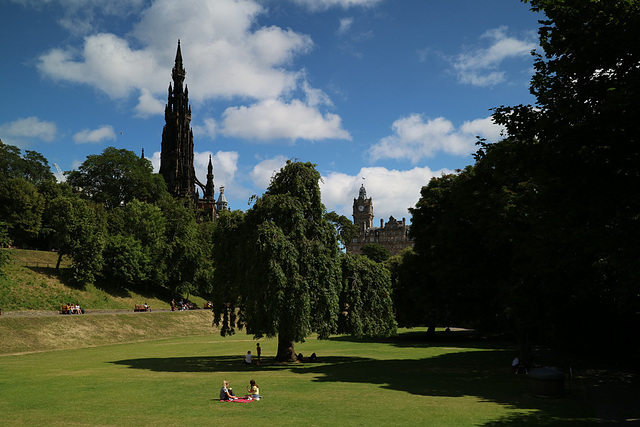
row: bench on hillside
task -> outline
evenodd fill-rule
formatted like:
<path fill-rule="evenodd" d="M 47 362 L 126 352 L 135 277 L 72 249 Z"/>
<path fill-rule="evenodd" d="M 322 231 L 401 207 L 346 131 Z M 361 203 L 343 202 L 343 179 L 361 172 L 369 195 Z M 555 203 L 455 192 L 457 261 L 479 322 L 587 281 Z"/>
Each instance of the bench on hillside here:
<path fill-rule="evenodd" d="M 84 314 L 84 309 L 79 309 L 75 307 L 77 306 L 71 305 L 61 305 L 60 315 L 61 314 Z"/>
<path fill-rule="evenodd" d="M 148 306 L 135 304 L 134 308 L 134 312 L 145 312 L 150 311 L 150 307 Z"/>

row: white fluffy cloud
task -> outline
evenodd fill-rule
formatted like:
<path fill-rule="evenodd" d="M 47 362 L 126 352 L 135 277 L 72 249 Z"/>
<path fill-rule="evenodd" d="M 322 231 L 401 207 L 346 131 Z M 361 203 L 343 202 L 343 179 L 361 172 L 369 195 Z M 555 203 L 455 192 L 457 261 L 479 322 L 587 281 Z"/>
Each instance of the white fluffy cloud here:
<path fill-rule="evenodd" d="M 157 83 L 166 82 L 167 77 L 161 80 L 153 71 L 158 69 L 155 55 L 150 50 L 138 50 L 132 49 L 127 41 L 112 34 L 96 34 L 85 38 L 82 51 L 77 54 L 71 49 L 54 49 L 41 56 L 38 66 L 40 72 L 56 80 L 63 80 L 82 83 L 95 87 L 112 98 L 123 98 L 127 96 L 135 89 L 150 89 L 149 84 L 153 85 L 154 77 Z"/>
<path fill-rule="evenodd" d="M 169 82 L 178 38 L 182 38 L 182 52 L 188 74 L 187 82 L 191 89 L 192 98 L 197 101 L 217 97 L 249 97 L 257 99 L 273 98 L 294 91 L 300 72 L 285 69 L 296 55 L 309 51 L 314 46 L 309 36 L 275 26 L 254 28 L 257 16 L 265 11 L 253 0 L 219 0 L 212 2 L 205 0 L 185 0 L 181 2 L 170 0 L 156 0 L 142 12 L 141 19 L 130 33 L 142 48 L 133 48 L 134 42 L 109 33 L 98 33 L 86 36 L 82 48 L 53 49 L 39 57 L 38 68 L 42 74 L 53 79 L 84 83 L 96 88 L 113 98 L 125 98 L 135 91 L 142 93 L 138 113 L 145 113 L 149 96 L 163 94 Z M 155 104 L 152 112 L 158 112 Z"/>
<path fill-rule="evenodd" d="M 140 117 L 145 118 L 152 115 L 159 114 L 163 114 L 165 106 L 164 102 L 158 99 L 153 96 L 149 89 L 143 87 L 140 91 L 140 95 L 138 99 L 138 104 L 135 108 L 136 116 Z"/>
<path fill-rule="evenodd" d="M 264 160 L 255 165 L 251 172 L 249 174 L 255 188 L 261 192 L 265 191 L 269 185 L 274 174 L 284 167 L 288 159 L 284 156 L 279 155 L 273 158 Z"/>
<path fill-rule="evenodd" d="M 477 86 L 492 86 L 501 83 L 506 79 L 504 70 L 499 69 L 503 62 L 509 59 L 529 57 L 531 51 L 537 47 L 533 40 L 519 39 L 507 35 L 507 27 L 502 27 L 489 30 L 480 37 L 489 41 L 490 45 L 484 48 L 475 48 L 459 54 L 453 59 L 453 67 L 460 82 Z"/>
<path fill-rule="evenodd" d="M 382 159 L 408 159 L 414 164 L 424 158 L 432 157 L 440 152 L 456 155 L 469 155 L 475 151 L 476 135 L 494 141 L 498 139 L 502 131 L 501 127 L 494 124 L 491 117 L 465 122 L 460 128 L 456 129 L 452 122 L 442 117 L 425 120 L 421 114 L 414 114 L 397 120 L 392 124 L 393 134 L 382 139 L 370 148 L 370 157 L 373 162 Z"/>
<path fill-rule="evenodd" d="M 351 140 L 351 134 L 342 128 L 341 119 L 338 115 L 327 113 L 323 114 L 316 108 L 296 99 L 288 102 L 278 99 L 266 99 L 250 106 L 230 107 L 224 111 L 221 133 L 229 136 L 262 141 L 277 139 L 287 139 L 293 142 L 299 139 L 312 140 L 312 141 L 330 138 Z"/>
<path fill-rule="evenodd" d="M 239 156 L 237 152 L 233 151 L 219 151 L 215 153 L 208 151 L 203 152 L 194 152 L 194 166 L 197 178 L 204 184 L 206 181 L 206 176 L 208 172 L 209 157 L 211 156 L 214 176 L 214 182 L 217 188 L 221 186 L 229 186 L 233 185 L 236 172 L 238 168 L 237 166 Z"/>
<path fill-rule="evenodd" d="M 323 175 L 320 184 L 323 202 L 328 211 L 334 211 L 351 219 L 353 199 L 358 197 L 360 186 L 364 184 L 367 191 L 368 197 L 373 197 L 376 225 L 382 219 L 387 220 L 391 215 L 400 221 L 404 216 L 409 222 L 408 208 L 415 206 L 419 198 L 422 186 L 427 185 L 430 179 L 452 171 L 446 169 L 434 171 L 427 167 L 421 168 L 417 167 L 409 170 L 392 170 L 382 167 L 361 168 L 357 175 L 349 175 L 344 173 L 332 172 Z M 286 164 L 287 157 L 281 155 L 263 160 L 256 164 L 249 175 L 253 183 L 253 187 L 258 194 L 264 193 L 270 183 L 271 178 Z"/>
<path fill-rule="evenodd" d="M 99 143 L 106 140 L 116 140 L 116 135 L 112 126 L 108 125 L 103 125 L 98 128 L 93 130 L 89 129 L 85 129 L 73 135 L 73 141 L 77 143 Z"/>
<path fill-rule="evenodd" d="M 205 118 L 202 125 L 191 125 L 195 136 L 205 136 L 211 139 L 215 139 L 217 132 L 218 126 L 216 120 L 212 118 Z"/>
<path fill-rule="evenodd" d="M 163 113 L 166 92 L 175 58 L 176 40 L 180 38 L 191 101 L 198 102 L 219 98 L 253 100 L 253 105 L 228 108 L 218 130 L 213 118 L 194 130 L 213 137 L 218 132 L 242 138 L 267 140 L 283 138 L 294 141 L 298 139 L 315 140 L 327 138 L 351 139 L 349 133 L 341 128 L 341 117 L 319 110 L 322 105 L 332 106 L 325 92 L 310 87 L 303 71 L 291 68 L 293 58 L 311 50 L 314 44 L 309 36 L 275 26 L 256 27 L 257 18 L 266 11 L 256 0 L 186 0 L 179 2 L 172 0 L 155 0 L 145 9 L 127 38 L 108 33 L 95 32 L 85 37 L 83 46 L 52 49 L 40 56 L 37 66 L 41 74 L 55 80 L 82 83 L 95 88 L 113 99 L 124 99 L 138 92 L 138 103 L 134 110 L 139 118 Z M 293 99 L 295 92 L 304 94 L 305 101 Z M 338 2 L 346 4 L 370 2 Z"/>
<path fill-rule="evenodd" d="M 433 171 L 427 167 L 410 169 L 402 171 L 389 169 L 382 167 L 361 168 L 359 173 L 355 176 L 334 172 L 322 177 L 324 182 L 320 183 L 322 194 L 322 199 L 328 211 L 334 210 L 338 213 L 351 218 L 353 199 L 358 197 L 360 186 L 364 185 L 367 192 L 367 196 L 373 198 L 375 225 L 379 225 L 380 219 L 388 220 L 391 215 L 400 221 L 402 218 L 411 219 L 407 209 L 415 205 L 419 199 L 422 186 L 427 185 L 431 178 L 440 176 L 444 173 L 452 173 L 448 170 Z"/>
<path fill-rule="evenodd" d="M 234 151 L 219 151 L 215 153 L 208 151 L 203 152 L 194 152 L 194 167 L 196 176 L 204 185 L 206 182 L 210 155 L 213 168 L 214 178 L 214 183 L 216 187 L 216 198 L 219 193 L 220 186 L 225 186 L 229 192 L 233 192 L 237 185 L 235 182 L 235 176 L 238 169 L 238 164 L 239 154 Z M 158 174 L 160 167 L 160 152 L 156 151 L 149 160 L 152 162 L 154 172 Z M 236 210 L 238 207 L 231 207 Z"/>
<path fill-rule="evenodd" d="M 56 138 L 57 132 L 57 127 L 54 122 L 42 120 L 32 115 L 31 117 L 23 118 L 11 122 L 5 123 L 0 125 L 0 138 L 6 143 L 11 145 L 22 146 L 30 140 L 35 139 L 47 142 L 51 142 Z"/>

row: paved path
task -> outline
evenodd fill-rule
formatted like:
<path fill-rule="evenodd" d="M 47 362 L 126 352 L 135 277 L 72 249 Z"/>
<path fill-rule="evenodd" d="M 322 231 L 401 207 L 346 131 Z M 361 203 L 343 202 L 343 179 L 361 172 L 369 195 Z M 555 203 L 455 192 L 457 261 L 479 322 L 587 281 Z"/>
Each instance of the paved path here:
<path fill-rule="evenodd" d="M 6 311 L 3 310 L 1 317 L 26 317 L 49 316 L 61 316 L 60 311 L 34 310 Z M 96 310 L 86 310 L 84 315 L 97 315 L 120 314 L 129 314 L 133 313 L 138 314 L 145 314 L 163 312 L 171 312 L 170 308 L 160 308 L 154 309 L 152 306 L 151 312 L 134 312 L 133 309 L 126 310 L 126 309 Z"/>

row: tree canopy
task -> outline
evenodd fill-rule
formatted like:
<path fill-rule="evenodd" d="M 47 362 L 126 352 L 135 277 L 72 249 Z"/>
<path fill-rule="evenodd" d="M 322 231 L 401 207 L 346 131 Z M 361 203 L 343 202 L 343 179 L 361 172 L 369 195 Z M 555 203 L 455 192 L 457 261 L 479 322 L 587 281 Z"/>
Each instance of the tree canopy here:
<path fill-rule="evenodd" d="M 18 147 L 6 144 L 0 140 L 0 180 L 16 178 L 22 178 L 31 183 L 37 186 L 46 182 L 55 182 L 55 176 L 51 171 L 46 158 L 41 154 L 35 151 L 25 150 L 24 156 Z"/>
<path fill-rule="evenodd" d="M 363 245 L 360 250 L 362 254 L 373 261 L 378 262 L 382 262 L 386 261 L 389 257 L 389 251 L 382 245 L 378 243 L 371 242 Z"/>
<path fill-rule="evenodd" d="M 102 203 L 108 209 L 124 205 L 134 199 L 147 202 L 154 202 L 159 200 L 166 191 L 166 185 L 163 178 L 157 174 L 153 174 L 153 169 L 150 161 L 126 149 L 117 149 L 113 147 L 107 147 L 100 155 L 89 155 L 77 170 L 66 172 L 68 183 L 86 197 L 97 203 Z"/>
<path fill-rule="evenodd" d="M 296 359 L 293 342 L 300 342 L 313 332 L 317 332 L 322 339 L 337 331 L 338 296 L 340 283 L 339 249 L 333 227 L 324 217 L 325 209 L 321 202 L 319 183 L 320 176 L 311 163 L 289 162 L 273 179 L 265 194 L 257 198 L 254 205 L 241 219 L 239 214 L 223 216 L 216 226 L 214 249 L 214 260 L 219 279 L 225 280 L 218 284 L 226 301 L 239 308 L 240 320 L 250 334 L 271 337 L 278 336 L 278 360 Z M 218 322 L 225 307 L 223 298 L 214 309 Z M 224 242 L 228 237 L 239 244 L 226 253 L 227 246 Z M 224 331 L 232 331 L 231 325 L 225 325 Z M 241 240 L 233 238 L 235 232 Z M 229 268 L 235 271 L 225 273 Z"/>
<path fill-rule="evenodd" d="M 0 221 L 6 222 L 9 227 L 9 237 L 18 245 L 25 245 L 38 235 L 42 222 L 42 217 L 44 206 L 44 199 L 38 192 L 36 187 L 30 182 L 23 178 L 11 178 L 9 179 L 0 180 Z"/>
<path fill-rule="evenodd" d="M 640 2 L 633 0 L 591 1 L 571 0 L 531 0 L 531 9 L 546 13 L 539 30 L 542 52 L 535 52 L 535 72 L 530 86 L 538 105 L 495 108 L 494 120 L 508 129 L 505 139 L 491 145 L 481 141 L 475 164 L 456 174 L 434 179 L 422 191 L 420 200 L 412 212 L 412 233 L 415 239 L 416 262 L 426 266 L 415 285 L 439 300 L 438 308 L 429 308 L 428 318 L 454 314 L 458 320 L 480 325 L 509 326 L 520 339 L 522 358 L 526 359 L 529 347 L 534 339 L 582 347 L 594 337 L 620 343 L 619 324 L 640 325 L 640 302 L 637 240 L 640 229 L 640 195 L 629 189 L 640 188 L 640 150 L 637 94 L 640 84 Z M 456 310 L 441 310 L 454 305 Z"/>
<path fill-rule="evenodd" d="M 313 164 L 288 161 L 285 167 L 275 175 L 265 194 L 255 199 L 255 203 L 245 214 L 238 212 L 223 213 L 214 223 L 213 254 L 217 285 L 214 289 L 214 311 L 215 323 L 222 324 L 222 335 L 234 333 L 235 309 L 238 308 L 239 322 L 246 327 L 247 332 L 256 336 L 278 337 L 277 360 L 296 360 L 294 343 L 302 341 L 315 331 L 321 339 L 338 331 L 338 320 L 341 310 L 340 301 L 344 302 L 342 309 L 349 307 L 349 321 L 342 324 L 358 333 L 387 334 L 394 329 L 395 322 L 382 314 L 391 311 L 388 277 L 381 273 L 382 279 L 378 281 L 363 280 L 364 276 L 360 268 L 351 268 L 358 279 L 349 282 L 350 296 L 343 295 L 341 260 L 336 230 L 327 218 L 325 208 L 321 201 L 319 184 L 320 176 Z M 373 309 L 379 309 L 378 322 L 388 322 L 386 329 L 366 314 Z M 356 291 L 367 287 L 383 289 L 370 293 Z"/>

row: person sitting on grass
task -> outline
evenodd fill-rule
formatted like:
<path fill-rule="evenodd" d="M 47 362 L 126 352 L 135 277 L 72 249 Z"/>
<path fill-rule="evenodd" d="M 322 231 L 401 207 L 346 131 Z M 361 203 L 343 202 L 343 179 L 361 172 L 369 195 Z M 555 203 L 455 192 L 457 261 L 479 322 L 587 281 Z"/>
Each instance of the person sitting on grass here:
<path fill-rule="evenodd" d="M 229 385 L 229 381 L 223 380 L 223 385 L 220 391 L 220 400 L 235 400 L 237 397 L 233 394 L 233 390 L 232 389 Z"/>
<path fill-rule="evenodd" d="M 256 383 L 252 378 L 250 381 L 250 386 L 246 388 L 249 394 L 244 397 L 247 398 L 251 398 L 254 400 L 260 400 L 261 396 L 259 394 L 259 389 Z"/>
<path fill-rule="evenodd" d="M 243 362 L 246 365 L 250 365 L 252 364 L 252 360 L 253 356 L 252 357 L 251 351 L 248 351 Z"/>

